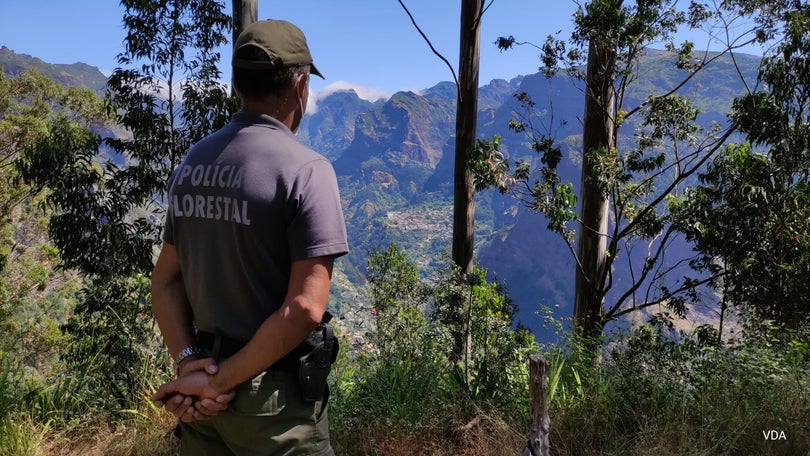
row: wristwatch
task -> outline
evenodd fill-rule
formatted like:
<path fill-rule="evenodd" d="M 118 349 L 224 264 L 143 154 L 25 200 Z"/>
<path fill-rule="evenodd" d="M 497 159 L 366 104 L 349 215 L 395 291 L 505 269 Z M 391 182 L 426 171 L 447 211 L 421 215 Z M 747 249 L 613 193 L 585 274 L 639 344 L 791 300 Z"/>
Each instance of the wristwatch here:
<path fill-rule="evenodd" d="M 190 356 L 202 354 L 202 350 L 198 347 L 194 345 L 183 348 L 180 352 L 179 352 L 175 358 L 175 364 L 179 367 L 180 363 L 188 357 Z"/>

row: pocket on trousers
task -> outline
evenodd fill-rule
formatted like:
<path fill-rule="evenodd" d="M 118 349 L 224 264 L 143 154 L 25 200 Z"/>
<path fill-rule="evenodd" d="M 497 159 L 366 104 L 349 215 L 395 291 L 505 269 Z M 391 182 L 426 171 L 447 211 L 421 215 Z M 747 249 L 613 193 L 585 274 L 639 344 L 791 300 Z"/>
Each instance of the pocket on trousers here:
<path fill-rule="evenodd" d="M 282 412 L 286 406 L 287 400 L 287 394 L 285 384 L 266 373 L 262 373 L 253 379 L 238 386 L 236 390 L 236 395 L 229 405 L 229 410 L 236 414 L 250 416 L 275 416 Z"/>

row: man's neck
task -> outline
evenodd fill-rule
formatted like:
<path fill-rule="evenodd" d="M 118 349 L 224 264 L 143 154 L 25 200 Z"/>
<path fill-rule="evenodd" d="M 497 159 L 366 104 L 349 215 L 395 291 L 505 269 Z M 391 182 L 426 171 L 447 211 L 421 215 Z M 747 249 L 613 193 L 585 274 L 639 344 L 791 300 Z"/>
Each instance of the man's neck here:
<path fill-rule="evenodd" d="M 268 99 L 258 100 L 243 100 L 241 111 L 269 115 L 285 125 L 291 130 L 294 121 L 295 113 L 295 109 L 288 103 L 284 103 L 283 100 L 279 100 L 274 97 L 272 100 Z"/>

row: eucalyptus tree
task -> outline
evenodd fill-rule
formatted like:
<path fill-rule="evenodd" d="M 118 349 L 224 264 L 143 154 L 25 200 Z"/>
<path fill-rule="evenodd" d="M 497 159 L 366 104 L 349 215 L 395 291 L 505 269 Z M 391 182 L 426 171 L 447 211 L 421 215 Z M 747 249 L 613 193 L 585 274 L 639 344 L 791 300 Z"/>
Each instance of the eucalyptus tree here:
<path fill-rule="evenodd" d="M 469 155 L 475 143 L 477 124 L 477 118 L 481 20 L 485 9 L 484 0 L 462 0 L 461 10 L 459 68 L 455 143 L 453 233 L 452 257 L 456 265 L 468 275 L 473 274 L 475 199 L 475 191 L 473 175 L 467 164 Z"/>
<path fill-rule="evenodd" d="M 461 0 L 458 76 L 448 60 L 436 50 L 428 38 L 420 28 L 403 0 L 398 0 L 419 33 L 426 41 L 431 49 L 449 68 L 453 76 L 457 91 L 456 106 L 456 120 L 454 154 L 453 199 L 453 216 L 451 258 L 454 264 L 462 273 L 464 280 L 474 278 L 475 182 L 470 162 L 470 158 L 476 143 L 481 21 L 485 12 L 494 0 L 487 5 L 485 0 Z M 464 300 L 463 293 L 459 293 L 452 299 L 457 312 L 454 317 L 458 338 L 465 340 L 457 344 L 455 356 L 459 359 L 464 355 L 468 360 L 472 347 L 472 332 L 469 319 L 465 319 L 461 310 Z"/>
<path fill-rule="evenodd" d="M 674 43 L 674 35 L 683 28 L 696 29 L 713 24 L 727 25 L 733 21 L 728 11 L 694 1 L 679 9 L 678 0 L 595 0 L 577 5 L 571 37 L 565 41 L 550 35 L 542 47 L 543 70 L 548 77 L 565 74 L 582 87 L 585 103 L 582 121 L 580 195 L 576 196 L 573 182 L 563 182 L 556 169 L 564 155 L 558 140 L 549 132 L 536 128 L 530 119 L 536 104 L 526 93 L 516 94 L 526 111 L 511 122 L 509 128 L 527 135 L 531 147 L 541 156 L 536 170 L 528 159 L 512 164 L 502 158 L 493 143 L 481 143 L 475 158 L 480 171 L 479 187 L 495 185 L 504 193 L 510 192 L 531 209 L 546 214 L 549 228 L 563 236 L 576 262 L 574 320 L 577 333 L 593 338 L 600 335 L 607 322 L 648 307 L 663 305 L 682 316 L 688 302 L 694 302 L 700 289 L 713 278 L 703 276 L 685 277 L 673 286 L 665 281 L 674 269 L 665 262 L 667 246 L 678 236 L 667 205 L 719 150 L 736 129 L 734 123 L 704 127 L 698 121 L 699 107 L 678 91 L 712 62 L 728 55 L 733 61 L 733 51 L 758 39 L 753 26 L 738 36 L 729 35 L 719 52 L 695 54 L 693 42 Z M 679 71 L 680 79 L 662 93 L 650 94 L 639 104 L 630 106 L 628 93 L 640 76 L 639 64 L 650 46 L 662 43 L 671 54 L 671 66 Z M 632 279 L 623 289 L 615 290 L 614 272 L 620 258 Z M 635 126 L 631 141 L 619 141 L 622 126 Z M 517 43 L 514 37 L 499 39 L 498 45 L 504 50 Z M 631 252 L 641 244 L 647 252 L 640 259 Z M 605 302 L 612 289 L 612 302 Z"/>
<path fill-rule="evenodd" d="M 239 35 L 249 25 L 257 21 L 258 19 L 258 0 L 232 0 L 233 22 L 232 39 L 232 43 L 236 43 Z M 237 96 L 232 86 L 231 91 L 231 96 Z"/>
<path fill-rule="evenodd" d="M 760 20 L 762 38 L 778 43 L 763 59 L 756 91 L 736 99 L 732 115 L 747 141 L 729 146 L 723 153 L 715 157 L 700 177 L 700 183 L 672 205 L 679 217 L 679 227 L 695 244 L 700 255 L 699 268 L 718 278 L 711 283 L 723 296 L 723 306 L 733 306 L 758 320 L 770 320 L 785 328 L 799 328 L 810 315 L 810 221 L 810 35 L 806 32 L 810 26 L 810 6 L 805 2 L 770 2 L 771 16 Z M 738 2 L 738 7 L 751 8 L 753 2 Z"/>
<path fill-rule="evenodd" d="M 414 26 L 430 47 L 433 53 L 447 65 L 453 77 L 457 91 L 455 143 L 454 150 L 453 207 L 453 224 L 451 257 L 455 265 L 468 275 L 473 274 L 474 266 L 475 183 L 473 173 L 469 166 L 471 153 L 476 143 L 479 70 L 480 54 L 480 33 L 482 17 L 494 0 L 486 4 L 486 0 L 461 0 L 459 52 L 458 76 L 452 65 L 442 54 L 437 51 L 429 39 L 421 29 L 403 0 L 398 0 Z"/>
<path fill-rule="evenodd" d="M 107 83 L 107 101 L 114 114 L 117 134 L 103 137 L 91 130 L 76 131 L 69 125 L 60 125 L 50 135 L 26 150 L 21 161 L 22 176 L 34 186 L 50 188 L 47 200 L 56 212 L 49 222 L 49 234 L 60 251 L 62 264 L 80 272 L 89 280 L 74 318 L 65 326 L 79 341 L 73 348 L 70 356 L 89 368 L 112 377 L 107 391 L 121 403 L 131 400 L 140 380 L 138 369 L 154 355 L 143 345 L 151 340 L 148 285 L 154 251 L 160 240 L 166 190 L 171 171 L 177 166 L 190 145 L 226 123 L 237 106 L 220 80 L 218 47 L 226 42 L 231 23 L 222 3 L 214 0 L 122 0 L 126 35 L 116 68 Z"/>

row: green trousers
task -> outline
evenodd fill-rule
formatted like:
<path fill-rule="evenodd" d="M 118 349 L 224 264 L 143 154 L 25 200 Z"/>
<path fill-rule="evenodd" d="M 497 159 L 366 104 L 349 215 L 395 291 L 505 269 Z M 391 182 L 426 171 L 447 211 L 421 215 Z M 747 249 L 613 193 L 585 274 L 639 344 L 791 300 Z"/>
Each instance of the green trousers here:
<path fill-rule="evenodd" d="M 333 456 L 334 452 L 330 443 L 327 412 L 328 394 L 322 402 L 307 402 L 302 399 L 297 373 L 271 370 L 238 387 L 234 398 L 227 411 L 207 420 L 180 424 L 181 452 L 182 456 L 224 456 L 228 455 L 245 456 Z"/>

